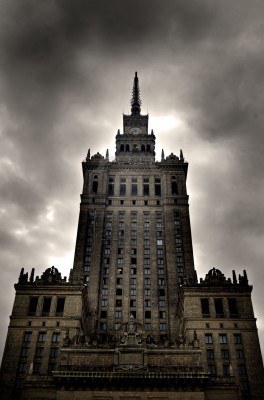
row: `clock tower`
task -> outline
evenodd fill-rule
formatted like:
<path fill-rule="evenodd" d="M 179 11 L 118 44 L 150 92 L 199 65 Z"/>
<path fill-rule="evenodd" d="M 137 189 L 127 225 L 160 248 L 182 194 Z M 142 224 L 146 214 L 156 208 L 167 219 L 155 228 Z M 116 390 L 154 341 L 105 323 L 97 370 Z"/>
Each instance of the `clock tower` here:
<path fill-rule="evenodd" d="M 122 162 L 129 163 L 129 162 L 150 163 L 155 161 L 155 136 L 152 130 L 150 134 L 148 132 L 148 115 L 141 115 L 141 105 L 139 83 L 136 71 L 134 79 L 131 103 L 131 115 L 123 115 L 123 134 L 120 134 L 119 129 L 116 138 L 116 157 L 118 162 Z"/>

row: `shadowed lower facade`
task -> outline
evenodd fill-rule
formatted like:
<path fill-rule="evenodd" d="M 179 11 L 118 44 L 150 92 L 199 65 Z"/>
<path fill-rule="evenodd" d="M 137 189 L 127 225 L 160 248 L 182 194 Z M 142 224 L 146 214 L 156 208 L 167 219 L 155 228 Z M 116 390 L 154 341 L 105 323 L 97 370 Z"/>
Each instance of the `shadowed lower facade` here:
<path fill-rule="evenodd" d="M 123 115 L 123 130 L 117 132 L 115 160 L 110 162 L 107 150 L 105 155 L 88 153 L 83 164 L 83 186 L 73 268 L 68 279 L 63 277 L 55 267 L 49 268 L 39 277 L 34 277 L 34 270 L 29 274 L 22 269 L 16 286 L 16 294 L 1 368 L 1 391 L 3 399 L 72 399 L 120 400 L 149 399 L 204 399 L 213 400 L 264 399 L 264 372 L 257 330 L 251 299 L 251 291 L 246 272 L 226 278 L 219 269 L 212 268 L 203 279 L 198 280 L 194 266 L 189 211 L 189 199 L 186 186 L 188 166 L 181 150 L 178 156 L 172 153 L 166 157 L 162 150 L 160 162 L 155 159 L 155 134 L 148 129 L 148 115 L 142 115 L 137 72 L 134 77 L 130 115 Z"/>

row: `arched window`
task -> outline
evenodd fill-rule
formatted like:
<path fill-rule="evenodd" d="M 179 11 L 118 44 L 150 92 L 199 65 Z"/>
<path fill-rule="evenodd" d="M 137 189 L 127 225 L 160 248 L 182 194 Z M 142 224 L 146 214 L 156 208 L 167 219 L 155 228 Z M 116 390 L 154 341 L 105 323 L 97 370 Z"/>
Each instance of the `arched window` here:
<path fill-rule="evenodd" d="M 141 151 L 145 152 L 145 145 L 143 143 L 141 146 Z"/>
<path fill-rule="evenodd" d="M 148 143 L 147 148 L 147 152 L 150 152 L 150 145 Z"/>
<path fill-rule="evenodd" d="M 127 144 L 126 147 L 126 152 L 129 152 L 130 151 L 129 144 Z"/>
<path fill-rule="evenodd" d="M 125 145 L 121 144 L 120 149 L 120 151 L 124 151 L 124 146 Z"/>

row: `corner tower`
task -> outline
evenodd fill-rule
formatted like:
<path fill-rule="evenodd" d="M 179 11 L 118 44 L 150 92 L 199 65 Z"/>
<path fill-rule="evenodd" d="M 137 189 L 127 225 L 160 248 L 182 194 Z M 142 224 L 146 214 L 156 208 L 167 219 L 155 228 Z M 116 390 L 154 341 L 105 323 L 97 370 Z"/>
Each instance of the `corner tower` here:
<path fill-rule="evenodd" d="M 83 166 L 84 183 L 81 198 L 80 214 L 73 271 L 71 275 L 73 282 L 82 282 L 88 287 L 87 291 L 85 323 L 91 339 L 96 336 L 100 342 L 104 342 L 120 334 L 119 330 L 127 323 L 131 315 L 144 331 L 145 335 L 160 343 L 167 341 L 173 343 L 176 339 L 176 326 L 178 290 L 183 283 L 196 281 L 193 258 L 188 199 L 186 183 L 188 165 L 181 152 L 179 156 L 172 154 L 166 157 L 162 151 L 161 161 L 155 161 L 155 136 L 153 131 L 148 132 L 148 115 L 142 115 L 139 84 L 137 73 L 135 73 L 133 85 L 130 115 L 123 115 L 123 132 L 118 131 L 116 138 L 116 159 L 110 163 L 107 150 L 105 158 L 98 153 L 92 156 L 89 151 Z"/>

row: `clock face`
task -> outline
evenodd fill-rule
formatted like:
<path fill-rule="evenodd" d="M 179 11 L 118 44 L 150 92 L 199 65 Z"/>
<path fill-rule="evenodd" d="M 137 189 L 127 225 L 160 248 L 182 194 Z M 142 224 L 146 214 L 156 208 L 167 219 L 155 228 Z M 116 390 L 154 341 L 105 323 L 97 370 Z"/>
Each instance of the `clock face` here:
<path fill-rule="evenodd" d="M 142 132 L 141 128 L 137 127 L 134 127 L 130 129 L 130 133 L 136 135 L 140 134 Z"/>

